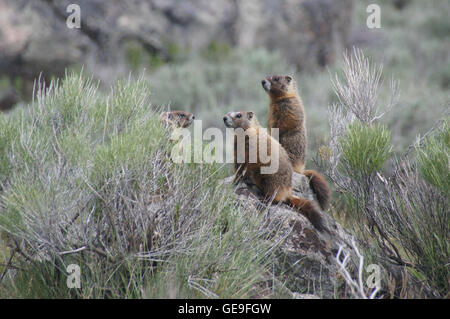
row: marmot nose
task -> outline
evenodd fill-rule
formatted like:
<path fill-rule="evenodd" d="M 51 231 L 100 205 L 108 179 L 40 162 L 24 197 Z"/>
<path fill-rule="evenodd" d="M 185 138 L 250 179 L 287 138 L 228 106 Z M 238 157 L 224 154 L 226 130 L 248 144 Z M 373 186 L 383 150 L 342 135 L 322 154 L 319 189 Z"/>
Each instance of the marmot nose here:
<path fill-rule="evenodd" d="M 226 115 L 224 118 L 223 116 L 223 120 L 225 123 L 227 119 Z"/>
<path fill-rule="evenodd" d="M 265 80 L 267 79 L 263 79 L 261 83 L 262 83 L 263 87 L 265 85 L 267 81 Z"/>

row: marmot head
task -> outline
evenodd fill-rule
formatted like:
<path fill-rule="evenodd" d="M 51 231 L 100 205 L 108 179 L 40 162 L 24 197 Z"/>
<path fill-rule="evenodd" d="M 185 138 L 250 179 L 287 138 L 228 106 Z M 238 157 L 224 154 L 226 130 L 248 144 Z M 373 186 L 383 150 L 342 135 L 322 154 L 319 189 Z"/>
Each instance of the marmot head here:
<path fill-rule="evenodd" d="M 250 127 L 259 126 L 259 124 L 253 111 L 239 111 L 237 112 L 230 112 L 225 115 L 223 119 L 224 121 L 225 126 L 229 128 L 241 128 L 245 130 L 249 128 Z"/>
<path fill-rule="evenodd" d="M 280 98 L 288 96 L 297 95 L 297 90 L 295 81 L 292 76 L 288 75 L 273 75 L 269 76 L 262 80 L 262 85 L 264 89 L 271 97 L 276 98 Z"/>
<path fill-rule="evenodd" d="M 164 125 L 170 126 L 174 126 L 180 128 L 185 128 L 189 127 L 195 118 L 195 117 L 192 113 L 181 111 L 172 111 L 170 112 L 165 112 L 161 113 L 160 117 L 161 121 Z"/>

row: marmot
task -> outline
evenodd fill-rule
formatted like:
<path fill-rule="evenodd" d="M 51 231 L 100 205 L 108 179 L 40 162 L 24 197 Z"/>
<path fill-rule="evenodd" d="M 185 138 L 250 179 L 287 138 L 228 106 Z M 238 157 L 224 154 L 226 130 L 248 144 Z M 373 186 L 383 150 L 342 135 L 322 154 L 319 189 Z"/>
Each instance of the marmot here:
<path fill-rule="evenodd" d="M 313 170 L 305 170 L 305 164 L 307 140 L 305 121 L 305 114 L 303 105 L 297 89 L 296 83 L 292 76 L 286 75 L 273 75 L 262 80 L 262 85 L 264 89 L 268 94 L 270 98 L 268 117 L 268 129 L 279 128 L 279 142 L 286 150 L 295 172 L 306 175 L 310 180 L 310 185 L 322 209 L 326 209 L 328 205 L 330 196 L 330 190 L 327 182 L 319 173 Z"/>
<path fill-rule="evenodd" d="M 164 125 L 173 127 L 182 128 L 186 128 L 190 126 L 195 117 L 192 113 L 181 111 L 171 111 L 169 112 L 165 112 L 161 113 L 160 118 L 161 121 Z"/>
<path fill-rule="evenodd" d="M 235 131 L 234 145 L 235 153 L 234 157 L 235 163 L 236 174 L 244 174 L 246 178 L 249 178 L 267 198 L 273 198 L 273 202 L 283 202 L 291 205 L 298 209 L 319 231 L 326 230 L 323 223 L 320 211 L 316 204 L 312 201 L 297 197 L 292 194 L 292 177 L 293 169 L 287 153 L 283 147 L 261 127 L 253 112 L 249 111 L 241 111 L 239 112 L 230 112 L 225 115 L 223 119 L 226 126 L 230 128 L 241 128 L 245 134 L 245 145 L 241 146 L 236 144 L 238 143 L 237 132 Z M 263 174 L 261 168 L 271 166 L 271 161 L 261 161 L 261 146 L 263 141 L 267 141 L 266 155 L 271 158 L 271 154 L 278 154 L 278 171 L 272 174 Z M 237 156 L 236 152 L 239 147 L 245 147 L 245 158 L 242 163 L 237 163 Z M 257 149 L 255 162 L 251 162 L 251 151 Z"/>
<path fill-rule="evenodd" d="M 165 126 L 167 134 L 171 134 L 175 130 L 189 127 L 192 123 L 195 117 L 192 113 L 181 111 L 170 111 L 166 112 L 162 112 L 160 115 L 160 119 L 161 123 Z M 168 189 L 167 185 L 164 186 L 164 191 L 158 188 L 150 197 L 148 203 L 159 202 L 163 200 L 163 193 L 167 193 Z M 180 135 L 177 139 L 169 135 L 169 141 L 173 143 L 178 142 L 181 137 Z M 169 151 L 164 151 L 164 157 L 168 158 L 171 163 L 173 162 Z M 165 176 L 169 179 L 171 179 L 171 174 L 170 172 Z M 178 152 L 181 152 L 181 144 L 178 144 Z M 159 159 L 157 163 L 161 162 Z"/>
<path fill-rule="evenodd" d="M 188 112 L 176 110 L 178 111 L 161 112 L 160 117 L 161 123 L 166 127 L 166 133 L 169 134 L 168 138 L 170 142 L 178 144 L 178 152 L 182 152 L 182 145 L 183 144 L 179 143 L 183 135 L 176 132 L 184 128 L 188 128 L 192 123 L 195 118 L 194 114 Z M 170 154 L 167 154 L 171 161 Z"/>

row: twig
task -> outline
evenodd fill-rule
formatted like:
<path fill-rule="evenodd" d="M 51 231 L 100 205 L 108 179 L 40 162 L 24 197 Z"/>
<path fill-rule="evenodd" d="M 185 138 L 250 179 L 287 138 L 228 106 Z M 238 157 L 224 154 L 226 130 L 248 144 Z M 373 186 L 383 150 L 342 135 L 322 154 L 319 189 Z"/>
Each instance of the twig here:
<path fill-rule="evenodd" d="M 11 255 L 9 259 L 1 276 L 0 277 L 0 282 L 2 281 L 8 270 L 11 266 L 12 260 L 17 250 L 15 249 L 14 249 L 11 254 Z"/>
<path fill-rule="evenodd" d="M 367 299 L 374 299 L 381 288 L 377 285 L 368 297 L 364 291 L 363 276 L 364 257 L 359 251 L 356 245 L 354 237 L 352 240 L 352 247 L 355 252 L 357 256 L 359 261 L 358 266 L 358 276 L 357 281 L 353 279 L 350 273 L 347 269 L 347 265 L 350 260 L 350 253 L 344 253 L 343 251 L 344 249 L 342 245 L 340 246 L 337 254 L 334 260 L 337 262 L 340 271 L 346 283 L 350 288 L 352 293 L 356 298 Z M 340 260 L 343 255 L 343 261 Z"/>
<path fill-rule="evenodd" d="M 63 255 L 75 253 L 88 249 L 86 248 L 88 247 L 84 246 L 82 247 L 81 247 L 77 249 L 66 251 L 60 252 L 57 254 L 62 255 Z"/>

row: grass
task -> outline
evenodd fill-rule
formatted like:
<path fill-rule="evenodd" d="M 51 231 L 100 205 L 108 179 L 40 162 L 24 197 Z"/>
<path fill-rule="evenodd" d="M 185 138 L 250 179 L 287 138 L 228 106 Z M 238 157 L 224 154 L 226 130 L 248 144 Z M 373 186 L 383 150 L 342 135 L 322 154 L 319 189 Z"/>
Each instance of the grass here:
<path fill-rule="evenodd" d="M 69 74 L 60 82 L 52 82 L 47 88 L 41 87 L 33 104 L 6 114 L 1 114 L 0 161 L 0 227 L 3 239 L 1 260 L 5 265 L 13 253 L 12 265 L 20 270 L 8 270 L 0 284 L 0 297 L 37 298 L 197 298 L 201 297 L 246 298 L 260 294 L 259 285 L 268 266 L 273 260 L 273 244 L 267 240 L 268 232 L 260 216 L 248 214 L 234 205 L 234 193 L 226 186 L 219 183 L 228 173 L 228 167 L 217 164 L 196 164 L 178 165 L 168 161 L 167 133 L 158 120 L 158 110 L 150 106 L 150 87 L 143 78 L 119 80 L 106 95 L 98 90 L 98 84 L 80 74 Z M 80 265 L 82 289 L 67 289 L 67 268 L 70 263 Z M 162 192 L 164 201 L 155 200 Z"/>
<path fill-rule="evenodd" d="M 391 146 L 390 144 L 391 134 L 386 128 L 379 124 L 369 126 L 365 126 L 358 122 L 354 122 L 347 127 L 346 134 L 341 140 L 342 156 L 342 162 L 349 166 L 350 170 L 358 172 L 359 175 L 369 175 L 377 171 L 381 171 L 386 161 L 391 156 Z"/>
<path fill-rule="evenodd" d="M 342 81 L 336 78 L 335 89 L 340 101 L 331 107 L 329 112 L 332 138 L 326 147 L 330 150 L 322 163 L 322 168 L 333 181 L 344 202 L 344 212 L 350 220 L 347 224 L 360 239 L 360 244 L 364 246 L 365 254 L 385 267 L 390 273 L 394 263 L 403 266 L 413 276 L 407 283 L 405 277 L 395 279 L 402 282 L 401 286 L 408 287 L 403 295 L 423 297 L 448 297 L 449 226 L 448 203 L 449 136 L 448 119 L 446 116 L 415 144 L 415 153 L 409 152 L 411 148 L 400 157 L 392 153 L 390 130 L 379 123 L 381 116 L 377 115 L 378 101 L 370 98 L 377 95 L 378 82 L 369 80 L 378 77 L 377 68 L 372 66 L 360 51 L 355 50 L 350 59 L 346 59 L 344 74 L 349 75 Z M 392 167 L 389 172 L 382 168 L 389 159 Z M 395 95 L 394 86 L 390 94 Z"/>
<path fill-rule="evenodd" d="M 426 138 L 423 148 L 417 147 L 419 169 L 424 179 L 425 179 L 431 184 L 439 188 L 448 195 L 450 194 L 450 174 L 449 169 L 450 165 L 449 161 L 450 155 L 450 136 L 449 119 L 445 118 L 439 132 L 433 136 Z"/>

